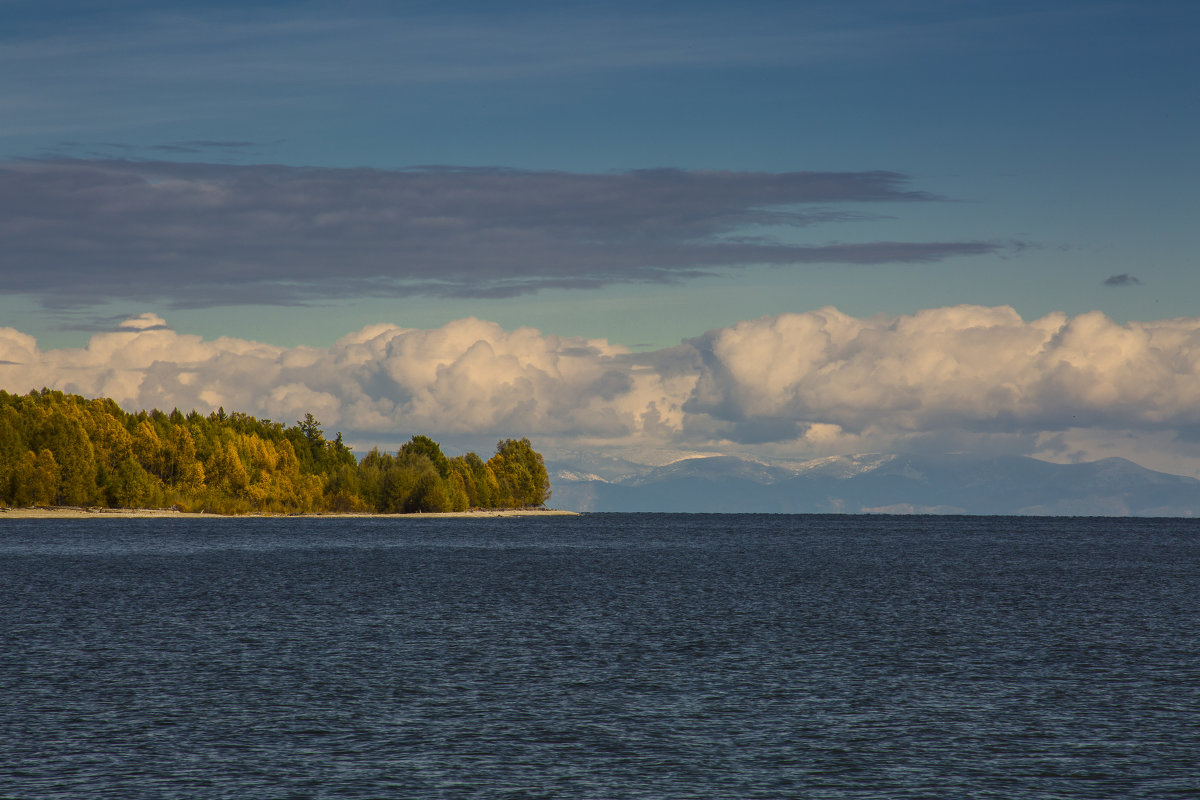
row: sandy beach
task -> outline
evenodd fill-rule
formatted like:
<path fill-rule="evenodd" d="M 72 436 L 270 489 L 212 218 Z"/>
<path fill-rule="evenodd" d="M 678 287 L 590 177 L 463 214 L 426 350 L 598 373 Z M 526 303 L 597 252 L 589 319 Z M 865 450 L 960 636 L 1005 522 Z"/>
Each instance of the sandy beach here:
<path fill-rule="evenodd" d="M 357 518 L 470 518 L 538 516 L 577 516 L 579 512 L 548 509 L 505 509 L 434 513 L 393 514 L 357 513 L 335 514 L 250 514 L 229 516 L 209 513 L 192 513 L 169 509 L 127 509 L 60 507 L 39 507 L 35 508 L 0 508 L 0 519 L 88 519 L 169 518 L 224 519 L 246 517 L 334 517 Z"/>

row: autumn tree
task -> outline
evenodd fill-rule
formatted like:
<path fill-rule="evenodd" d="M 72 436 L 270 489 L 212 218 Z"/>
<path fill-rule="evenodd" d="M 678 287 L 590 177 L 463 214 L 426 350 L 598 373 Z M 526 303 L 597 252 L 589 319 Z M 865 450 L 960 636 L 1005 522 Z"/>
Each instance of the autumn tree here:
<path fill-rule="evenodd" d="M 235 513 L 258 511 L 273 513 L 337 511 L 426 512 L 537 505 L 550 495 L 543 461 L 526 439 L 500 441 L 495 457 L 486 462 L 473 452 L 447 459 L 439 444 L 428 436 L 414 435 L 393 455 L 374 449 L 359 462 L 339 434 L 327 441 L 319 421 L 310 413 L 292 426 L 222 409 L 212 413 L 151 410 L 128 414 L 109 398 L 91 399 L 44 389 L 17 396 L 0 390 L 0 504 L 27 505 L 69 504 L 120 507 L 176 506 L 180 508 Z"/>
<path fill-rule="evenodd" d="M 497 504 L 511 507 L 542 506 L 550 498 L 550 483 L 542 456 L 534 450 L 528 438 L 518 440 L 506 439 L 498 443 L 496 453 L 488 463 L 494 474 L 499 485 L 500 499 Z"/>

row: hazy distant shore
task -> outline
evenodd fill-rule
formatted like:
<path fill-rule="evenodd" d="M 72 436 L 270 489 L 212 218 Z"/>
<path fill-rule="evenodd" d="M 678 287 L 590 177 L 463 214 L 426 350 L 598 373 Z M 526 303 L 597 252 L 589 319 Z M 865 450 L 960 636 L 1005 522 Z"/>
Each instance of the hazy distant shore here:
<path fill-rule="evenodd" d="M 395 514 L 359 513 L 289 514 L 261 514 L 227 515 L 185 512 L 172 509 L 129 509 L 62 507 L 37 507 L 33 508 L 0 508 L 0 518 L 33 519 L 158 518 L 203 518 L 222 519 L 243 517 L 318 517 L 375 518 L 464 518 L 542 516 L 576 516 L 579 512 L 548 509 L 496 509 L 472 511 L 432 513 Z"/>

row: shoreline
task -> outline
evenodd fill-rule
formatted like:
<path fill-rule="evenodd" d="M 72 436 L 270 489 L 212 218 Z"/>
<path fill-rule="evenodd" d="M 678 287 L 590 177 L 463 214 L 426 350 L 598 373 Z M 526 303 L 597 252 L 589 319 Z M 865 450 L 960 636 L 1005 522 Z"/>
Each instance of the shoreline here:
<path fill-rule="evenodd" d="M 579 516 L 580 512 L 550 509 L 495 509 L 453 512 L 398 514 L 368 513 L 363 512 L 283 514 L 253 513 L 232 515 L 198 512 L 185 512 L 172 509 L 127 509 L 68 507 L 37 507 L 33 508 L 0 508 L 0 519 L 98 519 L 105 518 L 120 519 L 143 518 L 184 519 L 294 518 L 350 518 L 373 519 L 413 519 L 446 518 L 472 519 L 477 518 L 539 516 Z"/>

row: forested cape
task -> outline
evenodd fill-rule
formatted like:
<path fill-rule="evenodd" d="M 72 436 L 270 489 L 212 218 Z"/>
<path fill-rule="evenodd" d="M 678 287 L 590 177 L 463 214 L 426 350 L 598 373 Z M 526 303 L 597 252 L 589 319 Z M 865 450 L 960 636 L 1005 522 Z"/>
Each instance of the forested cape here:
<path fill-rule="evenodd" d="M 495 454 L 486 462 L 473 452 L 447 459 L 436 441 L 418 434 L 393 455 L 373 449 L 360 462 L 343 442 L 340 433 L 330 442 L 311 413 L 292 426 L 222 409 L 209 415 L 153 410 L 127 414 L 112 399 L 92 399 L 45 389 L 18 396 L 0 390 L 0 506 L 60 505 L 123 508 L 172 508 L 219 513 L 434 512 L 542 506 L 550 496 L 550 485 L 543 459 L 526 439 L 500 441 Z"/>

